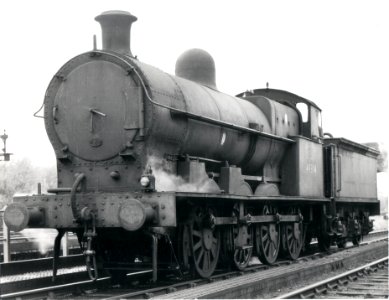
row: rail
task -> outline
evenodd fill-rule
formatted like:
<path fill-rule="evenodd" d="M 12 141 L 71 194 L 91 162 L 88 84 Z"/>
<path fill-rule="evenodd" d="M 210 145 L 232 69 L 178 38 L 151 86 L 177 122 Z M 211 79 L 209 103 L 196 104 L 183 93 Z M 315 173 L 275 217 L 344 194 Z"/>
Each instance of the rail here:
<path fill-rule="evenodd" d="M 315 295 L 325 293 L 327 289 L 331 289 L 337 286 L 336 282 L 340 282 L 345 279 L 349 280 L 351 276 L 356 274 L 358 275 L 361 271 L 362 273 L 373 267 L 384 263 L 388 264 L 388 256 L 383 258 L 362 266 L 330 278 L 313 284 L 298 290 L 292 292 L 287 294 L 282 295 L 277 298 L 281 299 L 314 298 Z"/>

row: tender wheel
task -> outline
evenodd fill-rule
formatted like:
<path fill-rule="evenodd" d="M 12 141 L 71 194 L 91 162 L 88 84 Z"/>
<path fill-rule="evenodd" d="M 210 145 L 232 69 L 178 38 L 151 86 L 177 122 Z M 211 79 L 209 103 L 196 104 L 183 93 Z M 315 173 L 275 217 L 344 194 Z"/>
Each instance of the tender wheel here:
<path fill-rule="evenodd" d="M 256 244 L 256 248 L 260 261 L 265 264 L 273 264 L 277 259 L 280 247 L 280 242 L 279 225 L 273 224 L 265 224 L 263 225 L 257 225 L 255 228 Z"/>
<path fill-rule="evenodd" d="M 290 224 L 287 224 L 283 226 L 282 238 L 282 244 L 285 255 L 290 258 L 294 260 L 298 258 L 300 254 L 302 248 L 303 242 L 303 224 L 301 223 L 294 223 Z"/>
<path fill-rule="evenodd" d="M 220 232 L 216 226 L 210 226 L 209 219 L 212 219 L 212 215 L 209 211 L 206 215 L 200 209 L 195 212 L 195 215 L 192 221 L 189 225 L 189 235 L 190 249 L 193 262 L 196 271 L 201 277 L 206 278 L 210 277 L 213 273 L 215 271 L 218 260 L 220 249 Z"/>

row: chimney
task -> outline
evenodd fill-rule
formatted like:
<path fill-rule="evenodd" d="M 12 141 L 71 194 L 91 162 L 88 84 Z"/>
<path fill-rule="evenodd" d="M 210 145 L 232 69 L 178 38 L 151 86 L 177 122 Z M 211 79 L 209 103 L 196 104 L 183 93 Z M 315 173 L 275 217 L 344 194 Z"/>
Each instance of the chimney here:
<path fill-rule="evenodd" d="M 129 12 L 121 11 L 113 10 L 115 11 L 108 11 L 104 12 L 94 19 L 100 23 L 102 30 L 102 42 L 103 50 L 113 51 L 122 54 L 126 55 L 133 56 L 131 52 L 130 45 L 130 35 L 131 27 L 132 23 L 136 21 L 138 17 L 132 16 Z"/>

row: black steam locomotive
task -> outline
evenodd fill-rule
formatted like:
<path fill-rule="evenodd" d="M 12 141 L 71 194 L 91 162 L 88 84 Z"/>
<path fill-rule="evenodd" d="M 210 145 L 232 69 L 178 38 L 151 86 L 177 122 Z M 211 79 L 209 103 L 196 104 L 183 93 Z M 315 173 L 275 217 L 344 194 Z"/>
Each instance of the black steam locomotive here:
<path fill-rule="evenodd" d="M 102 26 L 103 50 L 94 49 L 71 59 L 54 76 L 45 94 L 44 113 L 46 130 L 57 156 L 58 186 L 43 194 L 15 198 L 5 212 L 5 221 L 11 230 L 19 231 L 25 228 L 56 228 L 58 232 L 54 247 L 54 277 L 56 272 L 61 237 L 68 231 L 76 232 L 83 250 L 91 278 L 96 279 L 99 271 L 109 272 L 113 278 L 122 279 L 131 271 L 152 270 L 153 280 L 157 280 L 157 271 L 194 272 L 203 277 L 209 277 L 218 266 L 231 266 L 243 270 L 255 254 L 263 263 L 272 264 L 281 256 L 296 259 L 315 237 L 323 250 L 336 243 L 342 248 L 347 241 L 357 242 L 373 228 L 368 216 L 379 213 L 376 179 L 378 151 L 346 139 L 323 133 L 320 108 L 313 102 L 286 91 L 267 88 L 247 91 L 235 97 L 218 92 L 215 82 L 215 66 L 212 57 L 203 50 L 191 49 L 178 58 L 175 77 L 140 61 L 130 52 L 130 28 L 136 17 L 124 11 L 108 11 L 95 18 Z"/>

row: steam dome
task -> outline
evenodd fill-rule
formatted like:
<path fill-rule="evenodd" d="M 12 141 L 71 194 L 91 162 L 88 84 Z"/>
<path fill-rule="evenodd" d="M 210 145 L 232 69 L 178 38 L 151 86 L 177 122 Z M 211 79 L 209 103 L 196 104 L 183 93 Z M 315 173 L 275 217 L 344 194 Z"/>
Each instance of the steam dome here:
<path fill-rule="evenodd" d="M 215 63 L 211 55 L 207 52 L 201 49 L 190 49 L 183 53 L 177 60 L 175 68 L 175 75 L 193 81 L 206 86 L 213 89 L 217 89 L 216 87 L 215 72 Z"/>

